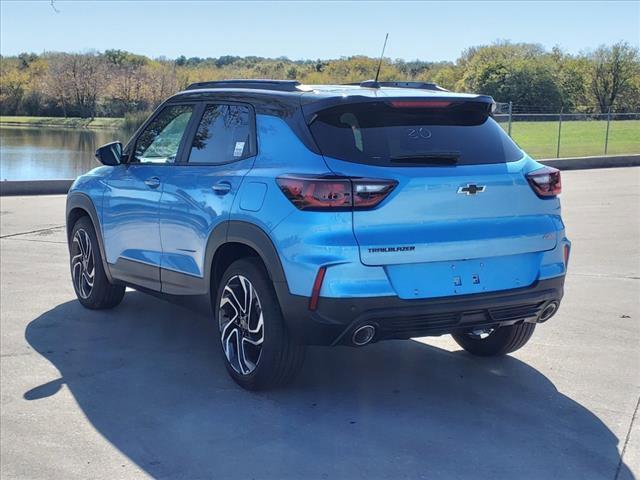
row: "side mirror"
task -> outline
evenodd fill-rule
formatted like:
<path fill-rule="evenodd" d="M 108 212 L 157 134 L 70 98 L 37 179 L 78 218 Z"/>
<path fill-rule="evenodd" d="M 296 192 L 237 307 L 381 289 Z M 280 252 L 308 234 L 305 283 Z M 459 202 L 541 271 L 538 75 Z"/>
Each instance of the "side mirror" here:
<path fill-rule="evenodd" d="M 109 166 L 115 166 L 120 164 L 122 159 L 122 155 L 123 147 L 121 142 L 112 142 L 99 147 L 96 151 L 95 155 L 98 160 L 103 164 Z"/>

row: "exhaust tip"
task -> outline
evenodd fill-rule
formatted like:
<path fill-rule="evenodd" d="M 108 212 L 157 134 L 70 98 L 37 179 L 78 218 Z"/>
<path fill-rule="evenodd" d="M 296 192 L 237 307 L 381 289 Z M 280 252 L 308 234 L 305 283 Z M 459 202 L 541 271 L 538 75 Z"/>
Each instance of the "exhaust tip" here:
<path fill-rule="evenodd" d="M 353 332 L 352 337 L 352 343 L 357 346 L 363 346 L 371 342 L 375 335 L 376 330 L 374 326 L 370 325 L 363 325 L 358 328 Z"/>
<path fill-rule="evenodd" d="M 543 322 L 547 320 L 553 316 L 556 313 L 559 306 L 558 302 L 554 301 L 546 305 L 541 313 L 539 317 L 539 322 Z"/>

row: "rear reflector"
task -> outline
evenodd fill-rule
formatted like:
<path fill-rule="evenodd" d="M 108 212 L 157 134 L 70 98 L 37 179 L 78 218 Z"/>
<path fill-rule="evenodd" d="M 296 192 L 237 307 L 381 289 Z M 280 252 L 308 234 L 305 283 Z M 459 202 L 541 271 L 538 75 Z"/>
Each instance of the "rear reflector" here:
<path fill-rule="evenodd" d="M 318 211 L 329 210 L 360 210 L 373 208 L 381 202 L 396 186 L 397 182 L 393 180 L 369 179 L 345 177 L 330 177 L 296 176 L 292 175 L 277 178 L 277 182 L 284 195 L 300 210 Z"/>
<path fill-rule="evenodd" d="M 312 294 L 309 303 L 309 307 L 308 305 L 309 310 L 316 311 L 317 307 L 319 296 L 326 271 L 326 266 L 321 266 L 318 271 L 312 288 Z"/>
<path fill-rule="evenodd" d="M 560 170 L 546 166 L 542 168 L 531 172 L 526 175 L 527 180 L 534 191 L 538 196 L 543 198 L 555 196 L 561 194 L 561 179 Z"/>

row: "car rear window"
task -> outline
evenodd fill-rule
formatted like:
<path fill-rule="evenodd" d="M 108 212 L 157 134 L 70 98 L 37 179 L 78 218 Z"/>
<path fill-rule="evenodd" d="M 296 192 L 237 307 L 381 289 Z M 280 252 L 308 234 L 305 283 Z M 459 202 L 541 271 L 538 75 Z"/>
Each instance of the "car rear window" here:
<path fill-rule="evenodd" d="M 320 111 L 310 125 L 311 132 L 323 155 L 342 160 L 367 164 L 389 166 L 458 165 L 491 164 L 516 161 L 523 157 L 523 153 L 486 111 L 486 105 L 474 105 L 469 102 L 452 103 L 448 102 L 433 102 L 434 107 L 422 107 L 426 102 L 414 103 L 403 101 L 390 101 L 343 105 Z"/>

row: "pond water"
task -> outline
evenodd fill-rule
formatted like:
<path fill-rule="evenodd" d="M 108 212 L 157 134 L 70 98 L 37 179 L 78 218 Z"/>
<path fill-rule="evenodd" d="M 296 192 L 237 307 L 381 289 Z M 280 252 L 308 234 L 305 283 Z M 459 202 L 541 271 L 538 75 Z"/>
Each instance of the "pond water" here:
<path fill-rule="evenodd" d="M 99 165 L 94 155 L 97 147 L 106 143 L 117 140 L 126 142 L 131 134 L 115 129 L 104 129 L 98 130 L 84 129 L 36 127 L 9 127 L 1 126 L 0 131 L 0 180 L 32 180 L 55 179 L 73 179 Z"/>

